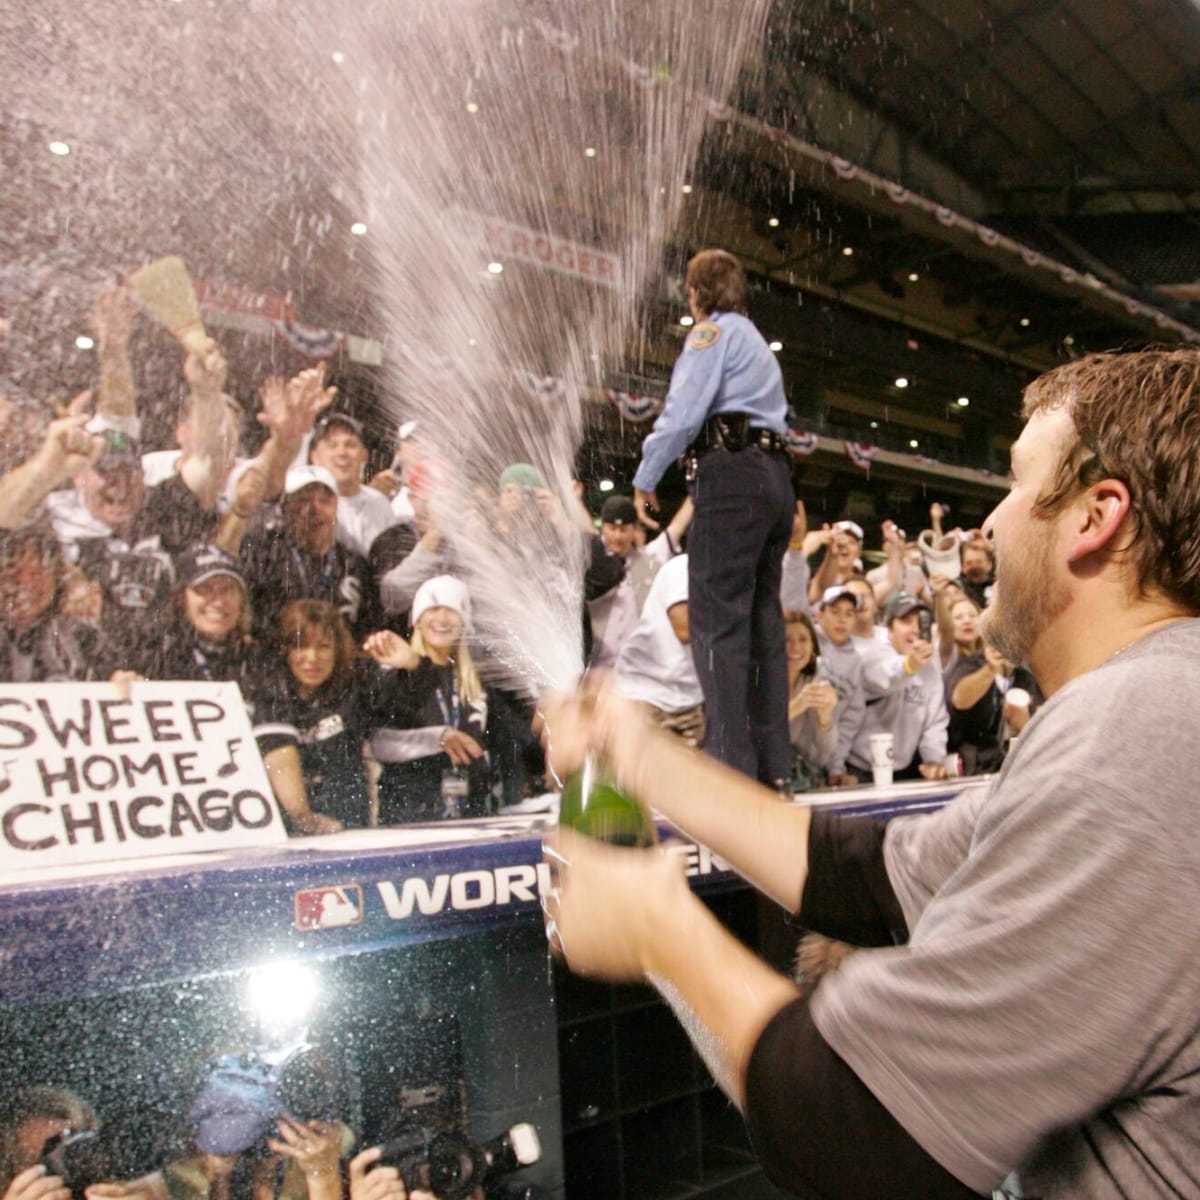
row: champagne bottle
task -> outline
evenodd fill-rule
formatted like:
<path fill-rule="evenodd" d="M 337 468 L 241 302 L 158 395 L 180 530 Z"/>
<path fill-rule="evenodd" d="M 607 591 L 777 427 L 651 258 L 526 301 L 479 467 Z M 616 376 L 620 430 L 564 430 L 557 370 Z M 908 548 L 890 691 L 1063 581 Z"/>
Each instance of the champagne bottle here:
<path fill-rule="evenodd" d="M 570 828 L 600 841 L 619 846 L 646 847 L 657 843 L 657 834 L 653 821 L 637 801 L 620 789 L 602 764 L 589 755 L 580 769 L 566 780 L 560 797 L 559 826 Z"/>

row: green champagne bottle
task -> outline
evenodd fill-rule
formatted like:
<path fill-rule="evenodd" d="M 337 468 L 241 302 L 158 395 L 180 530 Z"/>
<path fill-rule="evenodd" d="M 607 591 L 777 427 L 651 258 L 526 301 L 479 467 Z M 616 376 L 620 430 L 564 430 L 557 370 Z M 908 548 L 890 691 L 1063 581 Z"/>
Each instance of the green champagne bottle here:
<path fill-rule="evenodd" d="M 560 797 L 559 826 L 570 828 L 600 841 L 617 846 L 648 847 L 657 843 L 657 833 L 652 819 L 634 799 L 618 787 L 604 766 L 589 756 L 580 769 L 566 780 Z"/>

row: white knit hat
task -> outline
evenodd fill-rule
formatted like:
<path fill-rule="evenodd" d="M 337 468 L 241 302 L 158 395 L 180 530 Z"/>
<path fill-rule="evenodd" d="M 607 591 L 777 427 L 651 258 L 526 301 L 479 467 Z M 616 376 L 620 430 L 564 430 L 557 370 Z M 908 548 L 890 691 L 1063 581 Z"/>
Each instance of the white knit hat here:
<path fill-rule="evenodd" d="M 426 581 L 417 591 L 412 605 L 411 620 L 414 628 L 426 610 L 435 607 L 446 607 L 458 613 L 466 626 L 470 626 L 470 602 L 466 585 L 460 580 L 449 575 L 440 575 Z"/>

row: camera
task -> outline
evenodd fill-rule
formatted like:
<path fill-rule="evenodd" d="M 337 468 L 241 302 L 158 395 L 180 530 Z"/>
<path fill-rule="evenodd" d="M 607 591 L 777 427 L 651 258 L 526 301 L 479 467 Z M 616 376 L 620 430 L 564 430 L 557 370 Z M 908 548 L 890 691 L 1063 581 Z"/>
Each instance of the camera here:
<path fill-rule="evenodd" d="M 76 1130 L 68 1128 L 45 1142 L 41 1160 L 48 1175 L 59 1176 L 75 1200 L 82 1200 L 87 1187 L 98 1182 L 136 1178 L 158 1166 L 160 1157 L 155 1138 L 135 1129 L 106 1125 L 100 1130 Z"/>
<path fill-rule="evenodd" d="M 489 1141 L 479 1144 L 460 1132 L 441 1132 L 430 1137 L 425 1131 L 414 1137 L 398 1138 L 383 1144 L 378 1165 L 396 1166 L 407 1191 L 421 1189 L 432 1192 L 440 1200 L 469 1200 L 476 1188 L 487 1185 L 501 1177 L 538 1161 L 541 1156 L 541 1145 L 535 1128 L 529 1123 L 519 1123 Z"/>
<path fill-rule="evenodd" d="M 923 609 L 919 611 L 918 620 L 918 626 L 920 638 L 925 641 L 930 641 L 932 636 L 933 614 L 927 609 Z"/>

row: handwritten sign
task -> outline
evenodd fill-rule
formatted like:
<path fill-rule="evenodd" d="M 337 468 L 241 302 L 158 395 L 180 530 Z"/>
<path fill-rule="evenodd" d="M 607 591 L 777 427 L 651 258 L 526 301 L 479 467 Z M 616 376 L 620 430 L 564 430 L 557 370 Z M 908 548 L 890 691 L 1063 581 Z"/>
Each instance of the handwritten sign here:
<path fill-rule="evenodd" d="M 0 686 L 0 867 L 22 868 L 271 844 L 285 841 L 286 835 L 236 683 L 137 683 L 124 698 L 113 684 L 55 684 Z"/>

